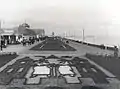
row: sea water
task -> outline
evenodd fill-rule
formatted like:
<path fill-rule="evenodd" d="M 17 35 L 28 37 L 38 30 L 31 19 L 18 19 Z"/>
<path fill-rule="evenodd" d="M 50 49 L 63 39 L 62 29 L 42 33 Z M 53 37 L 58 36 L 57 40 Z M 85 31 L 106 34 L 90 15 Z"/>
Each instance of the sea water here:
<path fill-rule="evenodd" d="M 120 36 L 96 36 L 93 38 L 85 38 L 84 42 L 85 41 L 86 42 L 98 44 L 102 44 L 110 46 L 115 46 L 115 45 L 119 47 L 120 49 Z M 81 37 L 68 37 L 68 38 L 81 41 L 84 39 Z"/>

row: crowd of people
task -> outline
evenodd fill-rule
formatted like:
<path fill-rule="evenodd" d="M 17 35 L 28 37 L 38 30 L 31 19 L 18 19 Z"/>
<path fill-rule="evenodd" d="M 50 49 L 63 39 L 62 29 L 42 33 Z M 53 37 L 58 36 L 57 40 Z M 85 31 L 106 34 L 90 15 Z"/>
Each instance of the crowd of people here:
<path fill-rule="evenodd" d="M 46 39 L 47 38 L 49 37 L 46 36 L 44 37 L 29 37 L 28 39 L 24 37 L 22 39 L 20 42 L 23 46 L 30 45 L 34 44 L 36 42 L 42 41 Z"/>
<path fill-rule="evenodd" d="M 24 37 L 20 40 L 22 41 L 17 42 L 23 45 L 24 46 L 31 45 L 35 43 L 35 42 L 39 42 L 40 40 L 44 40 L 48 37 L 29 37 L 28 39 Z M 0 48 L 1 46 L 1 52 L 3 49 L 4 48 L 6 47 L 6 43 L 7 43 L 5 39 L 2 38 L 1 41 Z M 116 57 L 117 59 L 119 51 L 117 47 L 118 46 L 114 46 L 114 51 L 113 49 L 114 53 L 114 57 Z M 106 46 L 102 45 L 101 44 L 101 49 L 106 49 L 104 47 Z M 68 40 L 64 42 L 68 44 L 70 42 Z M 62 42 L 62 39 L 61 40 Z"/>
<path fill-rule="evenodd" d="M 6 42 L 7 44 L 6 40 L 1 37 L 0 48 L 2 52 L 3 48 L 6 48 L 6 44 L 7 46 Z"/>
<path fill-rule="evenodd" d="M 46 36 L 44 37 L 29 37 L 28 39 L 25 37 L 20 38 L 12 43 L 10 44 L 22 44 L 24 46 L 31 45 L 35 43 L 46 39 L 48 37 Z M 5 49 L 7 46 L 8 45 L 9 45 L 7 41 L 9 41 L 3 37 L 1 37 L 0 46 L 0 51 L 2 52 L 4 47 Z"/>
<path fill-rule="evenodd" d="M 33 43 L 38 42 L 40 41 L 40 38 L 30 37 L 28 38 L 30 39 L 26 39 L 24 36 L 23 39 L 21 42 L 23 46 L 35 44 Z"/>

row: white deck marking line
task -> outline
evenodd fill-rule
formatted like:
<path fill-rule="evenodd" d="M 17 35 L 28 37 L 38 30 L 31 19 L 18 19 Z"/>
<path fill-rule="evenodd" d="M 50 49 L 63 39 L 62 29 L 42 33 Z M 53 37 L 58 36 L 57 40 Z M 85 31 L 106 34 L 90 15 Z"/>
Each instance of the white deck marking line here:
<path fill-rule="evenodd" d="M 67 48 L 63 45 L 61 46 L 65 49 Z"/>
<path fill-rule="evenodd" d="M 31 75 L 33 71 L 33 70 L 32 66 L 28 71 L 26 75 L 25 74 L 25 78 L 30 78 Z"/>
<path fill-rule="evenodd" d="M 53 67 L 53 76 L 57 75 L 56 74 L 55 71 L 55 67 Z"/>
<path fill-rule="evenodd" d="M 82 77 L 82 75 L 80 74 L 76 68 L 77 67 L 72 67 L 73 71 L 77 74 L 76 77 Z"/>
<path fill-rule="evenodd" d="M 111 73 L 107 70 L 100 66 L 96 63 L 85 57 L 83 58 L 85 58 L 92 64 L 94 65 L 107 75 L 107 76 L 112 77 L 117 77 Z"/>
<path fill-rule="evenodd" d="M 12 65 L 13 64 L 18 60 L 24 58 L 26 56 L 18 56 L 18 57 L 5 64 L 4 66 L 0 68 L 0 72 L 4 70 L 8 65 Z"/>
<path fill-rule="evenodd" d="M 24 64 L 25 62 L 26 61 L 22 61 L 21 64 Z"/>
<path fill-rule="evenodd" d="M 94 68 L 90 68 L 93 69 L 91 70 L 97 73 L 97 72 Z"/>
<path fill-rule="evenodd" d="M 84 63 L 82 60 L 80 63 Z"/>
<path fill-rule="evenodd" d="M 16 72 L 22 72 L 23 68 L 21 68 Z"/>
<path fill-rule="evenodd" d="M 77 76 L 73 77 L 71 77 L 68 75 L 64 76 L 65 80 L 66 78 L 67 83 L 72 83 L 70 84 L 76 83 L 80 83 L 80 82 Z"/>
<path fill-rule="evenodd" d="M 44 47 L 45 44 L 43 44 L 40 48 L 40 49 Z"/>
<path fill-rule="evenodd" d="M 26 82 L 28 84 L 39 84 L 41 78 L 39 77 L 41 76 L 39 76 L 32 78 L 28 78 Z"/>
<path fill-rule="evenodd" d="M 96 84 L 92 78 L 80 78 L 80 79 L 82 83 L 82 85 L 88 85 L 95 86 Z"/>
<path fill-rule="evenodd" d="M 82 68 L 84 72 L 86 72 L 88 71 L 84 68 Z"/>
<path fill-rule="evenodd" d="M 109 80 L 109 83 L 118 84 L 120 84 L 120 81 L 116 78 L 106 78 L 108 82 Z"/>
<path fill-rule="evenodd" d="M 9 73 L 13 71 L 13 67 L 12 69 L 10 69 L 6 72 L 10 72 Z"/>

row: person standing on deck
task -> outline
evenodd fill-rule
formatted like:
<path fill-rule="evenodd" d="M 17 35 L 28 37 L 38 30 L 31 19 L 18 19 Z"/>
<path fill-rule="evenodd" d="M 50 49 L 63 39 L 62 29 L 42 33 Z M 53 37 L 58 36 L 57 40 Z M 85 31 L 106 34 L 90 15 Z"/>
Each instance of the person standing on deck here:
<path fill-rule="evenodd" d="M 1 38 L 1 45 L 0 43 L 1 51 L 2 53 L 3 48 L 2 50 L 2 45 L 3 43 Z"/>
<path fill-rule="evenodd" d="M 4 41 L 3 37 L 2 39 L 1 37 L 1 53 L 3 51 Z"/>
<path fill-rule="evenodd" d="M 114 46 L 114 57 L 117 58 L 118 57 L 118 53 L 119 51 L 117 47 L 118 46 Z"/>

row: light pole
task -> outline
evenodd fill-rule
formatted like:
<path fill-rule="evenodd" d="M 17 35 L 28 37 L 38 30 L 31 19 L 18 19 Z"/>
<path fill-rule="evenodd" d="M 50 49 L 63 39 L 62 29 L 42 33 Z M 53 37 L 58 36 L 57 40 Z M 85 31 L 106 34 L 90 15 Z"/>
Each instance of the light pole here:
<path fill-rule="evenodd" d="M 2 30 L 2 24 L 6 23 L 5 22 L 0 20 L 0 47 L 2 52 L 3 48 L 2 49 L 3 42 L 3 38 L 1 34 L 1 33 L 5 31 Z"/>
<path fill-rule="evenodd" d="M 1 24 L 1 19 L 0 22 L 0 48 L 2 53 L 3 48 L 2 50 L 2 44 L 3 46 L 2 42 L 1 33 L 2 33 Z"/>
<path fill-rule="evenodd" d="M 85 32 L 83 28 L 83 41 L 84 43 L 85 37 L 85 33 L 84 32 Z"/>
<path fill-rule="evenodd" d="M 1 20 L 0 22 L 0 45 L 2 49 L 1 40 Z M 2 50 L 1 49 L 1 51 L 2 51 Z"/>
<path fill-rule="evenodd" d="M 74 32 L 74 35 L 73 36 L 75 41 L 75 30 Z"/>

